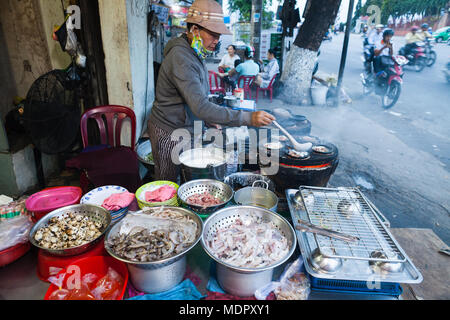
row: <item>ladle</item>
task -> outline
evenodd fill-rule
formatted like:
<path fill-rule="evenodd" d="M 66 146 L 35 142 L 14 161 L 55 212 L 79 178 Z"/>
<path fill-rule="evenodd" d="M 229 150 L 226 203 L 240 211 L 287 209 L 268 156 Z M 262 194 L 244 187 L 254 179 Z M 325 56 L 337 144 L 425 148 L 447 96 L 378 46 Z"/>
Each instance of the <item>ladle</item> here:
<path fill-rule="evenodd" d="M 296 151 L 303 152 L 310 152 L 313 146 L 313 144 L 308 142 L 308 143 L 301 144 L 297 142 L 293 136 L 289 134 L 289 132 L 280 125 L 277 121 L 273 121 L 273 124 L 280 129 L 289 140 L 291 141 L 292 145 Z"/>

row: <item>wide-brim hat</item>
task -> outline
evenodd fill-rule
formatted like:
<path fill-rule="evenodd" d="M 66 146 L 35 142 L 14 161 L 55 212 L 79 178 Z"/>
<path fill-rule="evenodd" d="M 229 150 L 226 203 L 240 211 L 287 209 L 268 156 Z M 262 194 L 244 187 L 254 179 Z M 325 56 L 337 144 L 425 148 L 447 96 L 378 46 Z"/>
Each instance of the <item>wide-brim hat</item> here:
<path fill-rule="evenodd" d="M 222 8 L 219 3 L 213 0 L 196 0 L 189 9 L 186 21 L 188 23 L 196 24 L 212 32 L 225 35 L 230 35 L 232 34 L 226 26 L 224 22 L 224 17 Z"/>

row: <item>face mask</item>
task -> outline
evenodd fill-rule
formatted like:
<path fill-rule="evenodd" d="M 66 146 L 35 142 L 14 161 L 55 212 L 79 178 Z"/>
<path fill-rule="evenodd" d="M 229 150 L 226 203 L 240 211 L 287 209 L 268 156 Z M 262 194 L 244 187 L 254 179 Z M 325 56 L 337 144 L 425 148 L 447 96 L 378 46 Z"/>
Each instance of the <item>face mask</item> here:
<path fill-rule="evenodd" d="M 208 55 L 213 54 L 211 53 L 213 52 L 208 50 L 204 47 L 202 37 L 201 39 L 200 35 L 194 35 L 193 40 L 191 46 L 193 49 L 201 59 L 205 59 Z"/>

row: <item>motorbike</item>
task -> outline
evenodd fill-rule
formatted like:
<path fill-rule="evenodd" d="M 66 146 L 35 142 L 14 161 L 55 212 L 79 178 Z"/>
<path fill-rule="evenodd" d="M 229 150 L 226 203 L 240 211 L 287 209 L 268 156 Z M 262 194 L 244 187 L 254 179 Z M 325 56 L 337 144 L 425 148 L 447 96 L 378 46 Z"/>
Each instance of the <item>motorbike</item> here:
<path fill-rule="evenodd" d="M 406 54 L 406 47 L 402 47 L 399 51 L 399 55 L 404 56 L 409 61 L 407 65 L 415 68 L 416 72 L 421 72 L 425 67 L 427 63 L 427 58 L 425 52 L 425 47 L 424 49 L 425 44 L 422 42 L 416 42 L 414 48 L 410 49 L 410 53 Z"/>
<path fill-rule="evenodd" d="M 366 75 L 370 75 L 372 72 L 372 65 L 374 54 L 374 45 L 369 43 L 368 38 L 366 35 L 363 40 L 363 54 L 361 59 L 362 59 L 364 66 L 364 70 L 366 73 Z"/>
<path fill-rule="evenodd" d="M 424 50 L 425 48 L 426 62 L 426 66 L 429 67 L 433 66 L 436 61 L 436 57 L 437 57 L 436 53 L 433 49 L 433 45 L 431 44 L 431 40 L 427 38 L 425 41 L 425 45 Z"/>
<path fill-rule="evenodd" d="M 363 93 L 367 95 L 373 91 L 381 97 L 382 107 L 386 109 L 393 107 L 399 99 L 401 92 L 403 80 L 403 66 L 407 64 L 408 60 L 404 57 L 400 55 L 395 56 L 383 56 L 382 65 L 385 66 L 384 70 L 379 72 L 373 76 L 369 77 L 362 73 L 361 76 L 363 87 Z"/>

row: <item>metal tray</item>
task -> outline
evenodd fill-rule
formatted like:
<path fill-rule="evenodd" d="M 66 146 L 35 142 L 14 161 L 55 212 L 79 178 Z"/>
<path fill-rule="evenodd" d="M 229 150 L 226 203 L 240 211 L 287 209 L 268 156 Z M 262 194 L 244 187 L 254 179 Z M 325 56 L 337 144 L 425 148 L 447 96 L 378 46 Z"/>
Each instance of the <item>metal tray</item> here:
<path fill-rule="evenodd" d="M 301 253 L 304 258 L 304 264 L 307 271 L 311 276 L 321 279 L 336 279 L 343 280 L 364 281 L 368 282 L 368 286 L 376 286 L 377 282 L 383 283 L 387 282 L 394 283 L 419 283 L 423 281 L 423 277 L 400 246 L 397 244 L 398 249 L 404 258 L 404 268 L 402 272 L 383 274 L 374 272 L 370 267 L 368 260 L 350 259 L 343 259 L 342 267 L 334 273 L 325 273 L 315 268 L 312 263 L 310 258 L 314 250 L 318 248 L 314 234 L 301 232 L 296 230 L 297 237 Z M 304 206 L 297 205 L 293 199 L 299 189 L 289 189 L 285 191 L 291 217 L 295 227 L 298 219 L 308 220 L 308 215 Z M 378 215 L 379 210 L 375 208 L 370 204 L 371 208 L 375 213 L 380 221 L 384 220 L 383 225 L 387 223 L 385 218 Z"/>

